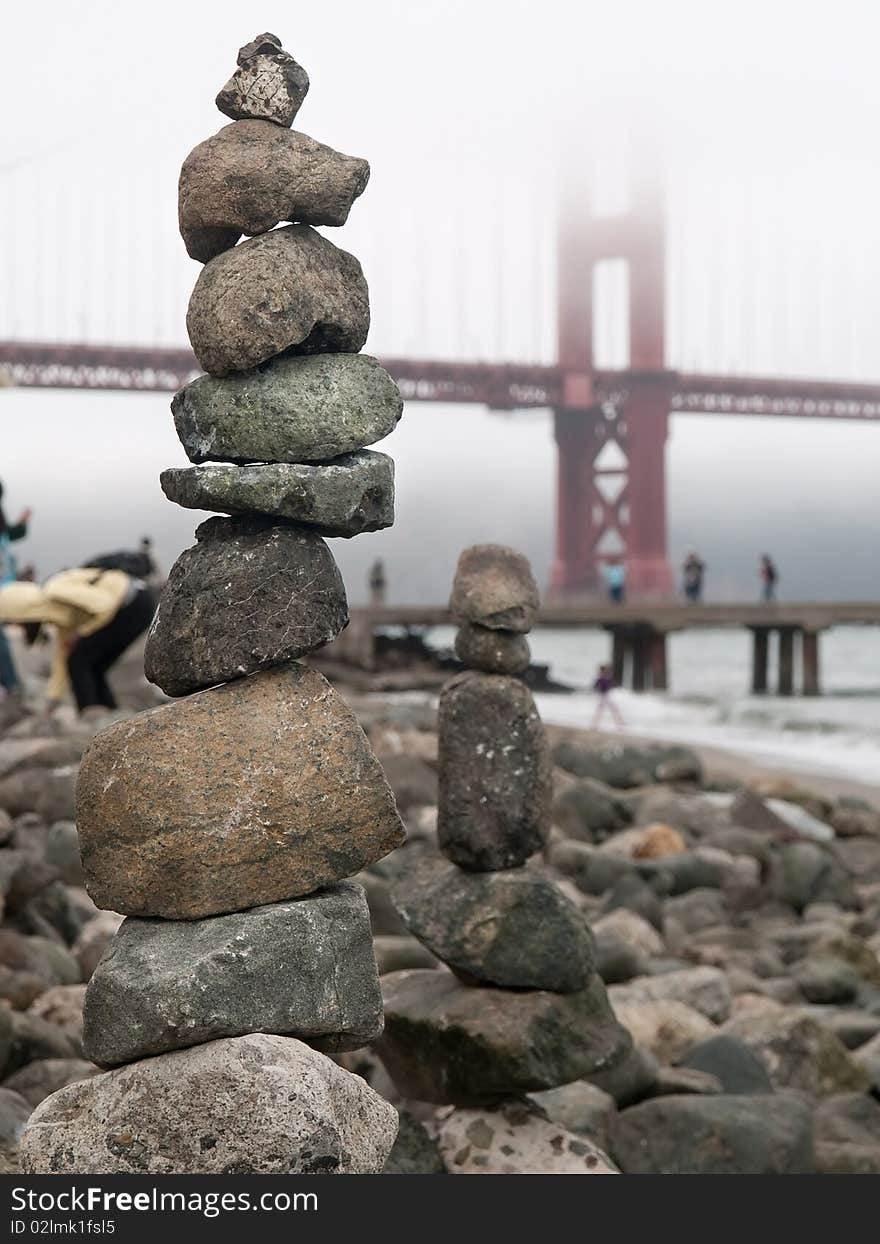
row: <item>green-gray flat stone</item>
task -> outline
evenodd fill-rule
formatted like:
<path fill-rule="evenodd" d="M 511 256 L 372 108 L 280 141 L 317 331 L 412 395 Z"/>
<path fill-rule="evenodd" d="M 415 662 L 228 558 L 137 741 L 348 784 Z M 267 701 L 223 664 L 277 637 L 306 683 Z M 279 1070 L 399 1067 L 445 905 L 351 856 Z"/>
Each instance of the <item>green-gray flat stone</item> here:
<path fill-rule="evenodd" d="M 243 466 L 211 463 L 189 468 L 164 470 L 159 481 L 169 500 L 189 509 L 217 511 L 231 515 L 254 513 L 290 519 L 317 528 L 322 535 L 347 537 L 391 526 L 394 520 L 394 464 L 386 454 L 362 450 L 320 464 L 264 463 Z"/>
<path fill-rule="evenodd" d="M 404 407 L 396 383 L 374 358 L 361 354 L 332 354 L 279 358 L 251 372 L 223 378 L 202 375 L 179 391 L 172 402 L 176 431 L 191 462 L 200 463 L 208 461 L 296 463 L 327 460 L 371 444 L 393 432 Z"/>

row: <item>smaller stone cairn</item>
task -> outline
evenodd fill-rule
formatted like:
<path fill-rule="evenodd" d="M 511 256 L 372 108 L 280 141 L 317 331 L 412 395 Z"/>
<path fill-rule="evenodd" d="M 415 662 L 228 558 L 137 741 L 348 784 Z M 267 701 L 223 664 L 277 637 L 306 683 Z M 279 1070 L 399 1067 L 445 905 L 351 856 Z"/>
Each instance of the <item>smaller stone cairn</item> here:
<path fill-rule="evenodd" d="M 487 545 L 467 549 L 460 558 L 451 598 L 452 617 L 460 625 L 455 650 L 468 669 L 448 682 L 440 696 L 438 841 L 446 860 L 427 855 L 398 880 L 391 895 L 409 931 L 452 970 L 408 970 L 384 976 L 386 1026 L 377 1048 L 398 1089 L 406 1097 L 465 1108 L 481 1105 L 508 1110 L 504 1103 L 533 1091 L 559 1086 L 615 1064 L 629 1050 L 629 1035 L 617 1024 L 593 962 L 591 933 L 579 911 L 530 858 L 545 845 L 550 825 L 551 768 L 544 732 L 531 692 L 515 675 L 530 663 L 527 639 L 540 599 L 527 559 L 509 548 Z M 582 1149 L 559 1154 L 567 1171 L 582 1153 L 583 1174 L 596 1165 Z M 439 1135 L 455 1134 L 455 1119 L 449 1116 Z M 499 1136 L 511 1121 L 500 1113 L 495 1120 Z"/>
<path fill-rule="evenodd" d="M 381 1171 L 397 1132 L 397 1112 L 363 1081 L 326 1056 L 364 1046 L 382 1032 L 382 1004 L 365 892 L 348 879 L 404 841 L 403 828 L 384 775 L 351 711 L 319 674 L 295 659 L 333 639 L 349 621 L 344 585 L 323 535 L 352 536 L 393 522 L 393 463 L 364 448 L 394 429 L 403 405 L 392 378 L 361 350 L 369 324 L 368 290 L 358 262 L 310 227 L 342 224 L 370 173 L 365 161 L 344 156 L 289 128 L 308 88 L 308 77 L 272 34 L 241 48 L 238 68 L 216 102 L 234 121 L 188 156 L 179 178 L 180 229 L 190 255 L 206 263 L 190 300 L 187 323 L 194 350 L 206 372 L 173 398 L 174 424 L 194 467 L 162 473 L 165 494 L 183 506 L 220 511 L 197 528 L 196 543 L 174 565 L 146 644 L 146 674 L 177 702 L 108 728 L 93 739 L 79 770 L 77 817 L 86 886 L 98 905 L 126 916 L 89 982 L 84 1009 L 83 1051 L 107 1072 L 59 1090 L 34 1111 L 21 1143 L 24 1170 L 36 1173 L 373 1173 Z"/>

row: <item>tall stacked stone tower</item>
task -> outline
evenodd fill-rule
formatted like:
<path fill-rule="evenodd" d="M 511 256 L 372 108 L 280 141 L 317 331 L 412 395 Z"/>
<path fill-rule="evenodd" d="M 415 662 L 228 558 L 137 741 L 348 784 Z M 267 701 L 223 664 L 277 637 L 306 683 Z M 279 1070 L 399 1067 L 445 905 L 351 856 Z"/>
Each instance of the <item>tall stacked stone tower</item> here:
<path fill-rule="evenodd" d="M 538 607 L 538 594 L 527 559 L 510 549 L 489 544 L 465 550 L 459 562 L 451 599 L 453 618 L 460 623 L 455 650 L 468 669 L 445 684 L 439 702 L 439 846 L 447 860 L 429 856 L 400 878 L 392 896 L 409 930 L 452 970 L 407 970 L 384 977 L 386 1026 L 377 1049 L 397 1086 L 406 1097 L 456 1105 L 493 1104 L 572 1081 L 612 1064 L 629 1049 L 629 1035 L 616 1023 L 593 963 L 591 934 L 581 915 L 546 874 L 528 861 L 545 843 L 550 823 L 550 763 L 542 724 L 529 689 L 514 675 L 529 666 L 528 633 Z"/>
<path fill-rule="evenodd" d="M 322 677 L 296 659 L 334 638 L 349 620 L 344 586 L 323 535 L 352 536 L 393 522 L 392 460 L 364 448 L 393 430 L 402 409 L 393 379 L 361 350 L 369 325 L 368 291 L 358 262 L 311 227 L 342 224 L 369 177 L 367 162 L 340 154 L 289 128 L 309 86 L 306 74 L 270 34 L 240 49 L 238 68 L 216 102 L 234 121 L 189 154 L 180 175 L 180 229 L 190 255 L 206 264 L 191 296 L 187 324 L 195 353 L 207 373 L 176 394 L 172 406 L 178 434 L 194 467 L 162 473 L 165 494 L 182 505 L 221 512 L 198 527 L 195 544 L 174 565 L 146 645 L 147 675 L 176 701 L 98 734 L 83 759 L 78 786 L 78 825 L 87 886 L 96 903 L 127 916 L 90 982 L 85 1005 L 85 1055 L 111 1071 L 54 1093 L 33 1115 L 21 1146 L 26 1169 L 36 1172 L 368 1173 L 381 1170 L 397 1131 L 396 1111 L 325 1055 L 364 1046 L 382 1030 L 382 1004 L 364 892 L 348 879 L 405 838 L 390 789 L 353 714 Z"/>

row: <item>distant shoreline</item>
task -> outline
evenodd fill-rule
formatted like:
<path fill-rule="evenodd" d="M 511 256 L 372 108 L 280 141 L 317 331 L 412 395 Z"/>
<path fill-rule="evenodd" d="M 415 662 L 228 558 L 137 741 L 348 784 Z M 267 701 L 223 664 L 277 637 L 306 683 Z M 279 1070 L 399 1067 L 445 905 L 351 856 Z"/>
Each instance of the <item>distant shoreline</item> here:
<path fill-rule="evenodd" d="M 849 797 L 863 798 L 876 806 L 880 806 L 880 774 L 876 783 L 837 775 L 818 773 L 806 766 L 800 767 L 787 762 L 781 764 L 772 759 L 763 760 L 758 756 L 744 755 L 734 750 L 679 741 L 699 756 L 709 777 L 746 783 L 762 778 L 788 779 L 795 784 L 830 798 Z M 666 733 L 662 737 L 618 731 L 595 731 L 546 723 L 546 729 L 551 742 L 563 738 L 574 738 L 603 743 L 661 744 L 668 746 L 673 741 Z"/>

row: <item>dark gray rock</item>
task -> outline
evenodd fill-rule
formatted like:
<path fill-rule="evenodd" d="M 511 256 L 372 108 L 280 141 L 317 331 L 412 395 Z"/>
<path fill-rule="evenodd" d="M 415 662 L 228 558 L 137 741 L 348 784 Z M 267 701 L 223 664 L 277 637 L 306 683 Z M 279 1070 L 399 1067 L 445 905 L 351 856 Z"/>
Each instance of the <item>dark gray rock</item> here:
<path fill-rule="evenodd" d="M 554 762 L 577 777 L 597 780 L 609 786 L 624 789 L 646 786 L 655 781 L 700 781 L 703 769 L 698 758 L 690 749 L 677 746 L 644 748 L 616 743 L 587 744 L 579 740 L 567 739 L 557 744 L 553 752 Z"/>
<path fill-rule="evenodd" d="M 60 1060 L 79 1059 L 82 1053 L 80 1043 L 56 1025 L 28 1012 L 13 1012 L 11 1017 L 12 1023 L 11 1040 L 7 1048 L 7 1055 L 2 1074 L 7 1078 L 20 1068 L 38 1059 Z"/>
<path fill-rule="evenodd" d="M 633 871 L 624 873 L 615 880 L 601 908 L 603 913 L 622 908 L 635 912 L 660 932 L 663 930 L 663 904 L 654 890 Z"/>
<path fill-rule="evenodd" d="M 830 956 L 812 956 L 797 965 L 794 974 L 796 982 L 807 1001 L 819 1004 L 843 1004 L 853 1001 L 858 995 L 860 983 L 859 975 L 852 966 L 844 961 Z"/>
<path fill-rule="evenodd" d="M 397 1137 L 382 1173 L 386 1175 L 427 1175 L 448 1174 L 436 1143 L 429 1134 L 423 1124 L 408 1110 L 402 1109 L 398 1113 L 399 1120 Z"/>
<path fill-rule="evenodd" d="M 813 1172 L 813 1132 L 810 1106 L 797 1094 L 776 1094 L 771 1097 L 751 1096 L 663 1096 L 627 1109 L 613 1119 L 610 1126 L 611 1150 L 623 1171 L 628 1174 L 802 1174 Z"/>
<path fill-rule="evenodd" d="M 196 921 L 125 919 L 91 979 L 85 998 L 83 1044 L 85 1055 L 102 1066 L 112 1066 L 175 1049 L 256 1031 L 292 1036 L 328 1053 L 358 1048 L 375 1039 L 382 1027 L 381 1000 L 365 894 L 357 884 L 343 882 L 305 898 Z"/>
<path fill-rule="evenodd" d="M 364 450 L 318 464 L 269 463 L 240 466 L 229 464 L 208 464 L 190 468 L 172 468 L 161 472 L 160 483 L 168 499 L 186 508 L 236 515 L 255 513 L 294 521 L 312 527 L 324 536 L 347 537 L 391 526 L 394 521 L 394 464 L 388 455 Z"/>
<path fill-rule="evenodd" d="M 833 903 L 847 910 L 856 910 L 861 906 L 851 879 L 843 865 L 831 852 L 819 845 L 809 842 L 796 842 L 784 845 L 779 853 L 771 877 L 771 885 L 776 898 L 791 906 L 799 913 L 812 903 Z"/>
<path fill-rule="evenodd" d="M 687 933 L 691 934 L 725 924 L 729 917 L 727 905 L 720 891 L 708 888 L 700 888 L 667 900 L 664 905 L 664 914 L 667 922 L 674 921 Z"/>
<path fill-rule="evenodd" d="M 392 897 L 409 931 L 464 979 L 510 988 L 549 990 L 566 994 L 585 988 L 593 970 L 591 936 L 582 915 L 550 879 L 536 870 L 521 868 L 489 873 L 468 873 L 444 861 L 426 859 L 403 873 L 392 890 Z"/>
<path fill-rule="evenodd" d="M 730 1095 L 755 1094 L 767 1094 L 773 1092 L 773 1085 L 762 1062 L 745 1043 L 733 1036 L 723 1033 L 706 1040 L 691 1048 L 679 1061 L 679 1066 L 705 1072 L 715 1077 L 721 1083 L 723 1093 Z"/>
<path fill-rule="evenodd" d="M 203 268 L 190 299 L 186 320 L 191 344 L 201 366 L 212 375 L 222 376 L 251 369 L 286 351 L 299 354 L 360 351 L 366 339 L 370 322 L 368 290 L 359 262 L 307 225 L 291 225 L 259 235 L 216 256 Z"/>
<path fill-rule="evenodd" d="M 585 843 L 573 840 L 564 840 L 550 844 L 549 855 L 551 865 L 570 878 L 586 894 L 596 896 L 605 894 L 620 878 L 628 874 L 635 875 L 635 860 L 601 852 Z"/>
<path fill-rule="evenodd" d="M 612 1067 L 600 1069 L 589 1074 L 588 1081 L 612 1097 L 620 1109 L 650 1096 L 659 1080 L 660 1066 L 656 1059 L 648 1050 L 636 1045 L 618 1062 Z"/>
<path fill-rule="evenodd" d="M 57 940 L 50 937 L 36 936 L 26 936 L 10 928 L 2 928 L 0 932 L 0 963 L 17 970 L 32 972 L 42 980 L 45 987 L 78 983 L 80 979 L 79 964 L 69 950 Z"/>
<path fill-rule="evenodd" d="M 697 852 L 685 851 L 675 854 L 668 854 L 658 858 L 637 861 L 637 871 L 659 894 L 676 896 L 700 889 L 719 888 L 723 885 L 726 875 L 724 867 L 714 859 L 708 858 Z"/>
<path fill-rule="evenodd" d="M 19 1138 L 32 1109 L 30 1103 L 18 1093 L 5 1087 L 0 1087 L 0 1145 L 9 1146 L 17 1145 Z"/>
<path fill-rule="evenodd" d="M 78 837 L 75 823 L 71 821 L 57 821 L 49 828 L 46 847 L 46 860 L 49 865 L 57 870 L 60 879 L 64 884 L 72 886 L 83 886 L 82 864 L 80 859 Z"/>
<path fill-rule="evenodd" d="M 439 790 L 438 839 L 441 850 L 459 866 L 479 872 L 518 867 L 545 844 L 550 829 L 551 770 L 544 730 L 531 693 L 520 681 L 509 677 L 468 672 L 450 680 L 441 693 L 439 709 Z"/>
<path fill-rule="evenodd" d="M 369 177 L 369 165 L 365 160 L 346 156 L 304 135 L 261 120 L 239 120 L 197 146 L 184 161 L 179 180 L 178 214 L 180 231 L 190 257 L 204 263 L 237 243 L 242 233 L 251 236 L 268 231 L 282 221 L 331 226 L 344 225 L 354 200 L 363 192 Z"/>
<path fill-rule="evenodd" d="M 539 604 L 539 593 L 527 558 L 513 549 L 501 545 L 487 544 L 473 546 L 464 550 L 459 557 L 449 605 L 453 621 L 459 624 L 475 623 L 485 628 L 524 633 L 531 629 Z"/>
<path fill-rule="evenodd" d="M 277 358 L 251 373 L 220 378 L 203 375 L 178 391 L 171 405 L 177 433 L 191 462 L 198 463 L 214 460 L 243 464 L 249 462 L 323 462 L 374 443 L 393 431 L 404 408 L 399 391 L 391 376 L 370 355 L 341 353 Z"/>
<path fill-rule="evenodd" d="M 216 105 L 221 112 L 235 119 L 246 118 L 263 118 L 285 128 L 291 125 L 309 89 L 308 73 L 283 49 L 278 37 L 268 32 L 258 36 L 239 50 L 237 61 L 238 67 L 216 98 Z"/>
<path fill-rule="evenodd" d="M 880 1104 L 870 1096 L 858 1093 L 850 1093 L 826 1098 L 818 1104 L 815 1114 L 815 1144 L 817 1172 L 823 1174 L 880 1174 Z"/>
<path fill-rule="evenodd" d="M 458 630 L 455 641 L 455 655 L 467 667 L 485 672 L 503 674 L 519 674 L 528 668 L 530 661 L 530 650 L 528 642 L 523 635 L 512 631 L 504 631 L 466 622 Z"/>
<path fill-rule="evenodd" d="M 594 959 L 596 969 L 607 986 L 626 982 L 637 976 L 644 975 L 648 970 L 648 962 L 646 956 L 636 947 L 612 931 L 608 930 L 594 933 Z"/>
<path fill-rule="evenodd" d="M 567 787 L 557 797 L 553 806 L 553 821 L 568 838 L 590 843 L 599 843 L 629 824 L 631 817 L 625 805 L 610 789 L 595 781 L 587 779 Z"/>
<path fill-rule="evenodd" d="M 146 641 L 145 675 L 169 695 L 180 696 L 285 663 L 332 640 L 349 621 L 345 591 L 337 565 L 323 539 L 308 530 L 254 518 L 212 518 L 200 525 L 196 532 L 197 544 L 183 553 L 174 564 Z"/>
<path fill-rule="evenodd" d="M 580 1079 L 623 1058 L 630 1045 L 630 1037 L 613 1018 L 602 984 L 596 977 L 586 989 L 565 995 L 541 991 L 520 992 L 466 986 L 446 971 L 406 971 L 382 978 L 385 1007 L 385 1029 L 376 1050 L 402 1095 L 420 1100 L 463 1104 L 495 1100 Z"/>

